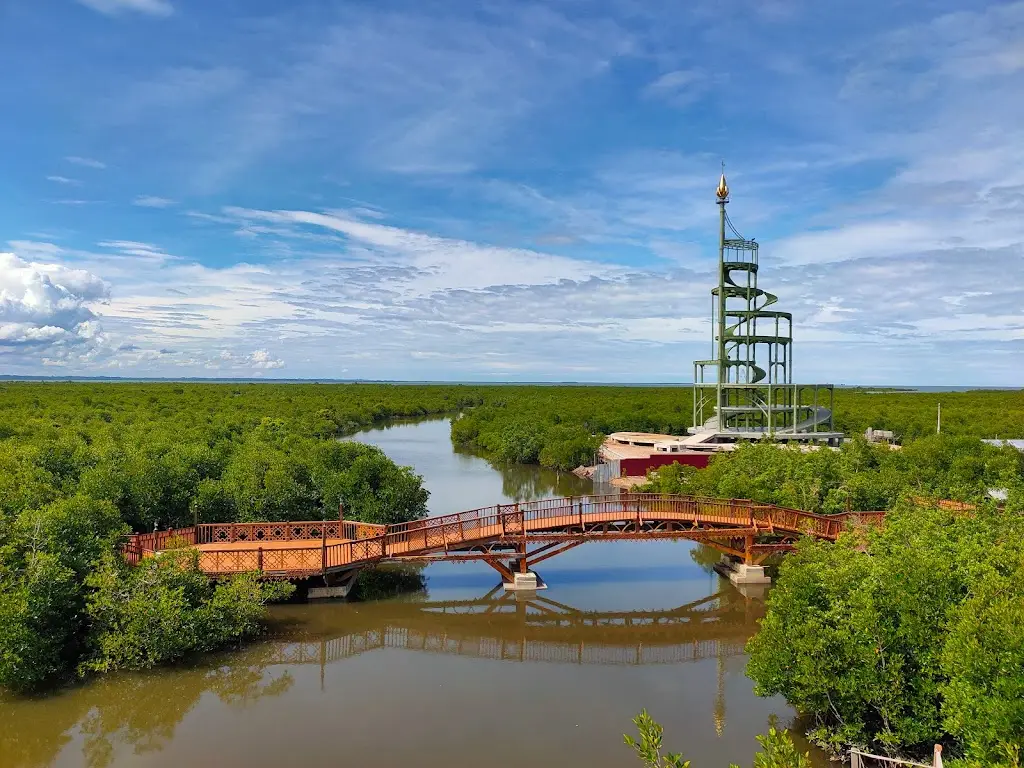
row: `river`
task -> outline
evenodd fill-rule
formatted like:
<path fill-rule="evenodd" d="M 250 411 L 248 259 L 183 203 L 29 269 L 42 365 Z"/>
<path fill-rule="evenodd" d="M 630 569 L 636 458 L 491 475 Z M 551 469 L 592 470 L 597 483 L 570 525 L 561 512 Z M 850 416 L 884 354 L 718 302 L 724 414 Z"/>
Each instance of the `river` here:
<path fill-rule="evenodd" d="M 537 566 L 549 588 L 526 600 L 495 590 L 498 575 L 482 563 L 428 565 L 426 593 L 389 601 L 275 606 L 268 639 L 187 666 L 138 674 L 111 675 L 37 699 L 0 700 L 0 768 L 48 766 L 422 766 L 426 768 L 585 766 L 592 768 L 640 766 L 621 741 L 633 715 L 645 707 L 666 727 L 666 747 L 686 754 L 696 768 L 725 768 L 731 761 L 747 767 L 772 714 L 788 726 L 794 715 L 782 700 L 757 698 L 745 673 L 743 646 L 764 610 L 762 601 L 744 597 L 725 580 L 695 562 L 690 542 L 650 541 L 585 544 Z M 448 420 L 431 420 L 368 431 L 352 438 L 378 445 L 400 464 L 414 466 L 430 491 L 430 513 L 441 514 L 503 502 L 592 492 L 589 481 L 532 467 L 495 468 L 482 458 L 451 450 Z"/>

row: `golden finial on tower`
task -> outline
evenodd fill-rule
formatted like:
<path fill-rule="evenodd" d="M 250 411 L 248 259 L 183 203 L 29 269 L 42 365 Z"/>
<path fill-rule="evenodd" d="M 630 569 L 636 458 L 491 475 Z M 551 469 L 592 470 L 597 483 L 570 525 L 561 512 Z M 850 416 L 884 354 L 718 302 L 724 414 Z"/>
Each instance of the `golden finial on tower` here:
<path fill-rule="evenodd" d="M 724 171 L 724 161 L 722 164 L 722 172 L 719 184 L 716 191 L 717 198 L 721 201 L 725 201 L 728 197 L 729 191 Z"/>

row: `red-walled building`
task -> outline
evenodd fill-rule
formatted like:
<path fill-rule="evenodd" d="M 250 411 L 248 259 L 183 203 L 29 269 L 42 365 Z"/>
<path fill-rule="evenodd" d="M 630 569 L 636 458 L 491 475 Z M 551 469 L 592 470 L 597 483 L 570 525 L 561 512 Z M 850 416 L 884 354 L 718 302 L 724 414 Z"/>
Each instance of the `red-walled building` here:
<path fill-rule="evenodd" d="M 599 454 L 600 461 L 595 476 L 605 480 L 615 477 L 644 477 L 648 470 L 675 463 L 703 468 L 707 466 L 711 456 L 716 451 L 733 449 L 731 445 L 701 443 L 693 437 L 685 438 L 662 434 L 629 432 L 619 432 L 609 436 L 601 447 Z"/>

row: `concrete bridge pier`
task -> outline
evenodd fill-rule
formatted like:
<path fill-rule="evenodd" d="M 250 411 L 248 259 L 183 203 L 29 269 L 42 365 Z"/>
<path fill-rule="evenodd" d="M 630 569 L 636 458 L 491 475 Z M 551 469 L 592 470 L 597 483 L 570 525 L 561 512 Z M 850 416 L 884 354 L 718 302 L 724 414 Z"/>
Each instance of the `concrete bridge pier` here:
<path fill-rule="evenodd" d="M 541 589 L 546 589 L 547 586 L 537 573 L 530 568 L 531 563 L 528 555 L 525 540 L 517 546 L 517 556 L 510 560 L 508 569 L 498 569 L 502 574 L 503 588 L 509 592 L 534 592 Z M 545 549 L 553 545 L 548 545 Z"/>
<path fill-rule="evenodd" d="M 340 599 L 347 598 L 353 587 L 356 579 L 361 569 L 353 568 L 340 573 L 330 573 L 324 574 L 324 586 L 310 586 L 307 591 L 307 600 L 334 599 Z"/>
<path fill-rule="evenodd" d="M 764 566 L 745 563 L 726 556 L 720 562 L 715 565 L 715 569 L 722 575 L 727 577 L 736 586 L 754 585 L 766 585 L 771 583 L 771 579 L 765 572 Z"/>
<path fill-rule="evenodd" d="M 527 570 L 523 572 L 517 570 L 512 573 L 512 581 L 503 581 L 503 586 L 505 591 L 514 592 L 529 592 L 548 588 L 547 586 L 537 573 L 531 570 Z"/>

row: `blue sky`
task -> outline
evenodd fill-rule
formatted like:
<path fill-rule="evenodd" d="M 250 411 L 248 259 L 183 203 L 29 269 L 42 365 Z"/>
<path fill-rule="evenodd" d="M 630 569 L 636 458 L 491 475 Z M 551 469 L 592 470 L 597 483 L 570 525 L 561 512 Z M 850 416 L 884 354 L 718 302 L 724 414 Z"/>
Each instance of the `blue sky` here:
<path fill-rule="evenodd" d="M 717 220 L 714 191 L 723 158 L 733 192 L 730 214 L 740 231 L 761 241 L 762 283 L 794 312 L 796 378 L 819 382 L 1022 385 L 1024 351 L 1024 3 L 903 1 L 697 0 L 328 2 L 305 0 L 10 0 L 0 5 L 0 185 L 0 364 L 5 374 L 497 380 L 690 381 L 693 358 L 707 356 Z"/>

